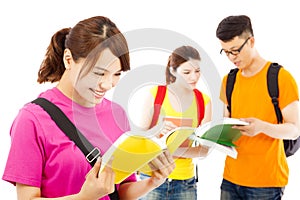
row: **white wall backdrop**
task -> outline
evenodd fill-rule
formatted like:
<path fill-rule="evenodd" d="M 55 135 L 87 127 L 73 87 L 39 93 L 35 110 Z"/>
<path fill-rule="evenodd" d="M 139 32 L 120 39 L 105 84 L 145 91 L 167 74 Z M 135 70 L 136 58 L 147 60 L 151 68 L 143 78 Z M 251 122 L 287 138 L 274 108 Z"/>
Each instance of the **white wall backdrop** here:
<path fill-rule="evenodd" d="M 213 0 L 202 1 L 198 0 L 182 1 L 171 0 L 133 1 L 105 1 L 93 0 L 81 1 L 71 0 L 61 1 L 57 0 L 47 1 L 29 0 L 25 1 L 19 0 L 0 1 L 0 19 L 1 23 L 0 40 L 1 63 L 0 88 L 1 93 L 0 114 L 0 176 L 2 176 L 10 144 L 9 128 L 19 109 L 25 103 L 34 99 L 39 93 L 47 88 L 54 86 L 49 84 L 41 85 L 36 83 L 38 69 L 50 40 L 51 36 L 59 29 L 72 26 L 80 20 L 97 15 L 103 15 L 112 19 L 123 32 L 146 28 L 154 28 L 165 29 L 177 32 L 194 41 L 201 46 L 213 61 L 218 70 L 220 76 L 225 75 L 229 69 L 233 67 L 226 58 L 219 55 L 220 46 L 214 32 L 220 20 L 229 15 L 245 14 L 251 17 L 253 25 L 257 48 L 266 59 L 280 63 L 293 74 L 300 86 L 299 63 L 299 25 L 300 13 L 295 1 L 267 0 L 263 1 Z M 207 158 L 198 160 L 200 180 L 198 190 L 199 199 L 211 200 L 219 199 L 220 188 L 225 156 L 217 152 L 213 152 Z M 291 200 L 298 194 L 300 182 L 300 152 L 298 154 L 288 159 L 290 170 L 290 181 L 285 191 L 284 199 Z M 151 64 L 166 65 L 167 54 L 153 53 L 146 54 L 132 53 L 131 59 L 133 68 L 140 65 Z M 7 199 L 17 199 L 14 186 L 0 179 L 0 197 Z"/>

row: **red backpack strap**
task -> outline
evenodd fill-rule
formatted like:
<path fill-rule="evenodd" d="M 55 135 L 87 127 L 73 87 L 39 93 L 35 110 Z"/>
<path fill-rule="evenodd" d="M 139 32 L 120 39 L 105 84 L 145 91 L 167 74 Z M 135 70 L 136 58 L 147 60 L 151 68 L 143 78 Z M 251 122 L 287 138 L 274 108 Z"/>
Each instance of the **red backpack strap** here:
<path fill-rule="evenodd" d="M 194 89 L 193 91 L 194 91 L 196 97 L 197 105 L 198 121 L 198 126 L 200 125 L 203 118 L 204 118 L 205 110 L 203 95 L 202 94 L 198 89 Z"/>
<path fill-rule="evenodd" d="M 164 100 L 166 92 L 166 86 L 164 85 L 159 85 L 157 89 L 157 91 L 154 103 L 154 109 L 153 114 L 152 121 L 149 128 L 151 128 L 156 125 L 156 124 L 158 120 L 161 108 L 161 106 Z"/>

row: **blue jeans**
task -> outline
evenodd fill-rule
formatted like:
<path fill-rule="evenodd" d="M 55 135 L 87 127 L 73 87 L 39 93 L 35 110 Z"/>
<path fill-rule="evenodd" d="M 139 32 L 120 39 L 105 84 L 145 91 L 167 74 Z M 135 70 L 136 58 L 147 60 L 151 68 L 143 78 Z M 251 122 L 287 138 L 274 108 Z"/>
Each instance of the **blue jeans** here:
<path fill-rule="evenodd" d="M 193 178 L 185 180 L 180 180 L 166 179 L 166 181 L 161 185 L 155 189 L 151 191 L 145 196 L 139 199 L 142 200 L 197 200 L 197 185 L 196 180 L 193 176 Z M 140 174 L 140 178 L 143 180 L 148 178 L 150 177 L 144 174 Z"/>
<path fill-rule="evenodd" d="M 249 187 L 237 185 L 230 182 L 224 179 L 223 180 L 221 186 L 221 200 L 279 200 L 283 197 L 284 187 Z"/>

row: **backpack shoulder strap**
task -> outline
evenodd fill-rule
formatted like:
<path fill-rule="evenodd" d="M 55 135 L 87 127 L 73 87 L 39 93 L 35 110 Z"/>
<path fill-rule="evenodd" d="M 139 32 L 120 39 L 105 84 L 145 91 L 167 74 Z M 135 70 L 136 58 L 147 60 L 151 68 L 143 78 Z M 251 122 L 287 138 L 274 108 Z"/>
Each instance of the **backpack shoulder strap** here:
<path fill-rule="evenodd" d="M 154 103 L 154 108 L 152 120 L 150 127 L 151 129 L 157 123 L 159 116 L 161 107 L 165 97 L 166 91 L 166 86 L 164 85 L 159 85 L 157 91 Z M 203 96 L 201 92 L 197 89 L 194 89 L 194 93 L 196 97 L 197 106 L 198 120 L 198 124 L 199 126 L 201 122 L 204 117 L 205 109 Z"/>
<path fill-rule="evenodd" d="M 96 160 L 101 154 L 100 150 L 97 148 L 95 148 L 75 126 L 70 120 L 62 111 L 61 109 L 54 104 L 48 100 L 44 98 L 38 98 L 32 101 L 32 103 L 34 103 L 40 106 L 49 114 L 52 119 L 63 132 L 79 147 L 86 157 L 87 160 L 90 164 L 92 166 L 95 164 Z M 109 194 L 110 199 L 113 200 L 120 200 L 116 184 L 114 192 Z"/>
<path fill-rule="evenodd" d="M 205 112 L 205 108 L 203 95 L 202 94 L 198 89 L 194 89 L 194 91 L 196 98 L 197 105 L 198 121 L 198 126 L 200 125 L 202 120 L 203 120 Z"/>
<path fill-rule="evenodd" d="M 236 75 L 239 69 L 238 68 L 234 68 L 233 70 L 232 68 L 228 74 L 227 80 L 226 83 L 226 92 L 227 104 L 228 102 L 227 108 L 229 112 L 230 118 L 231 116 L 231 97 L 235 82 L 236 78 Z"/>
<path fill-rule="evenodd" d="M 44 98 L 38 98 L 32 101 L 32 103 L 34 103 L 42 107 L 49 115 L 52 119 L 63 132 L 79 147 L 86 157 L 87 161 L 93 166 L 96 161 L 96 157 L 101 156 L 101 153 L 99 149 L 94 147 L 85 137 L 75 126 L 70 120 L 61 110 L 61 109 L 54 104 L 48 100 Z"/>
<path fill-rule="evenodd" d="M 282 123 L 283 119 L 281 111 L 279 107 L 278 97 L 279 97 L 278 78 L 278 74 L 281 67 L 278 63 L 272 63 L 268 69 L 267 75 L 267 79 L 268 91 L 271 98 L 272 102 L 274 106 L 275 112 L 277 117 L 277 121 L 278 123 Z"/>
<path fill-rule="evenodd" d="M 205 108 L 203 96 L 201 92 L 197 89 L 196 88 L 193 90 L 196 97 L 197 109 L 198 122 L 198 126 L 200 125 L 202 120 L 203 120 L 205 112 Z M 196 182 L 198 182 L 198 163 L 196 163 Z"/>
<path fill-rule="evenodd" d="M 166 86 L 164 85 L 159 85 L 157 89 L 157 91 L 154 102 L 154 107 L 152 120 L 150 126 L 151 129 L 157 122 L 159 117 L 161 107 L 165 97 L 166 91 Z"/>

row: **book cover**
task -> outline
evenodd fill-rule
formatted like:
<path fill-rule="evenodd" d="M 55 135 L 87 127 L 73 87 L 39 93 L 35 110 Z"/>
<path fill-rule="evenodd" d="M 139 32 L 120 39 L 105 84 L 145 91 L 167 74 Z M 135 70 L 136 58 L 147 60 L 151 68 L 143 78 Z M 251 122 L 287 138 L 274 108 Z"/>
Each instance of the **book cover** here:
<path fill-rule="evenodd" d="M 111 158 L 113 158 L 111 166 L 114 171 L 116 176 L 115 181 L 116 184 L 120 183 L 129 176 L 137 171 L 143 169 L 145 173 L 149 172 L 150 168 L 148 165 L 148 163 L 168 148 L 172 154 L 186 139 L 193 134 L 195 128 L 187 127 L 178 127 L 159 138 L 157 136 L 161 131 L 163 126 L 163 122 L 160 124 L 147 131 L 130 131 L 125 133 L 118 138 L 102 157 L 102 163 L 101 168 L 99 172 L 100 173 Z"/>

